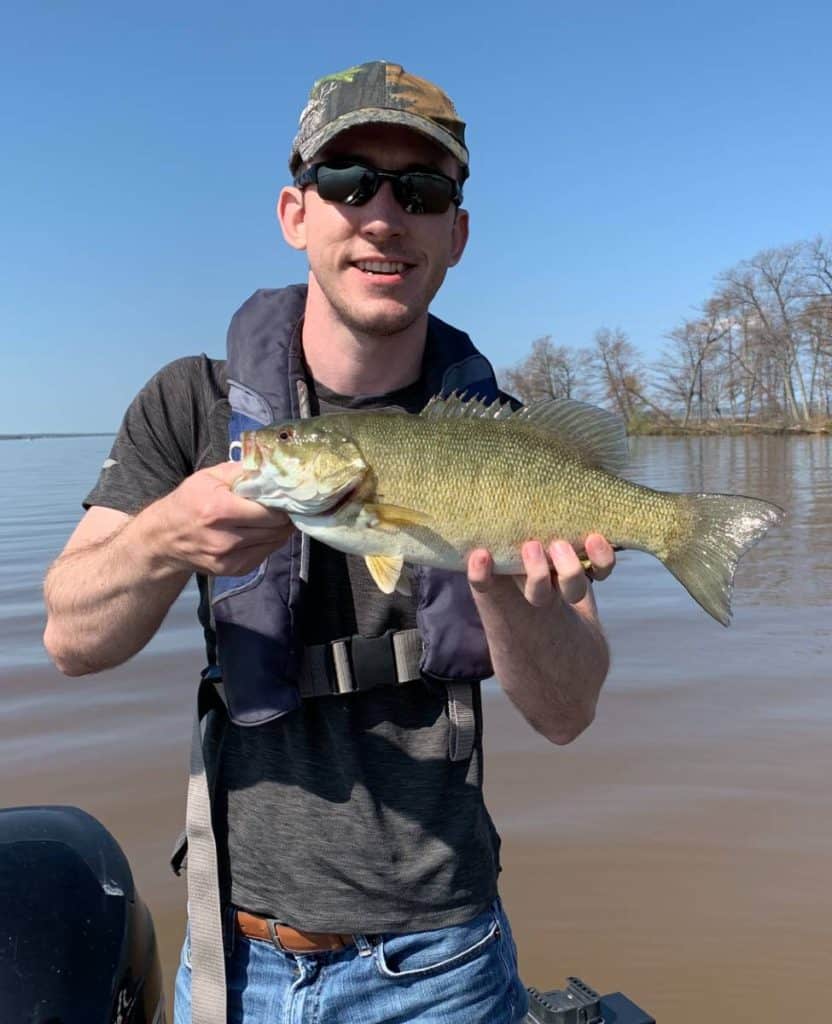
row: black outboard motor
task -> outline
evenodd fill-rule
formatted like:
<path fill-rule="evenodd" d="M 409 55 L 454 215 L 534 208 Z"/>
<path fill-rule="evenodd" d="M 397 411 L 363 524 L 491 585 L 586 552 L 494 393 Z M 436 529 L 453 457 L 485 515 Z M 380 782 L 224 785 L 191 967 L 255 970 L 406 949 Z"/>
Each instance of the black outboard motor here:
<path fill-rule="evenodd" d="M 50 806 L 0 809 L 0 1020 L 5 1024 L 166 1024 L 162 978 L 151 914 L 136 892 L 127 859 L 111 834 L 94 818 L 76 807 Z"/>

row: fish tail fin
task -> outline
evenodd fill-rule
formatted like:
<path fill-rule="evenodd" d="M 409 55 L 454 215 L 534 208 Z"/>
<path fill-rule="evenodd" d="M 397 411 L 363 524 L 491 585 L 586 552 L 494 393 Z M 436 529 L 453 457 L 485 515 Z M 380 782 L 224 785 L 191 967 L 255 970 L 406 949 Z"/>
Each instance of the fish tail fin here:
<path fill-rule="evenodd" d="M 665 552 L 657 556 L 703 608 L 721 624 L 727 626 L 731 617 L 731 598 L 734 576 L 739 560 L 768 529 L 781 521 L 785 513 L 777 506 L 761 500 L 737 495 L 707 494 L 678 494 L 679 510 L 678 527 Z"/>

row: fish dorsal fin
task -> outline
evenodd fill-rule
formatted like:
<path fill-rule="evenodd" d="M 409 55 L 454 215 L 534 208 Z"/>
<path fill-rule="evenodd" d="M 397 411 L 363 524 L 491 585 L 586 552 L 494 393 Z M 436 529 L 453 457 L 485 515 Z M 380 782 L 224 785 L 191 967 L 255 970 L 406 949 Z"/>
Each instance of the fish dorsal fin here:
<path fill-rule="evenodd" d="M 587 464 L 617 473 L 627 464 L 628 449 L 625 425 L 619 417 L 594 405 L 570 399 L 544 399 L 514 411 L 508 402 L 495 401 L 490 404 L 476 398 L 465 400 L 455 394 L 447 398 L 433 397 L 420 414 L 430 418 L 458 418 L 465 417 L 501 420 L 516 424 L 522 424 L 552 435 L 571 447 L 576 457 Z"/>
<path fill-rule="evenodd" d="M 428 418 L 475 418 L 504 419 L 512 416 L 512 409 L 509 402 L 502 402 L 498 399 L 489 404 L 483 400 L 475 397 L 465 400 L 458 392 L 448 397 L 433 396 L 419 415 Z"/>
<path fill-rule="evenodd" d="M 628 461 L 628 446 L 625 424 L 621 418 L 610 412 L 593 405 L 571 399 L 548 399 L 531 404 L 518 411 L 512 418 L 516 422 L 523 421 L 536 428 L 552 434 L 572 446 L 575 455 L 587 464 L 615 473 L 620 472 Z"/>

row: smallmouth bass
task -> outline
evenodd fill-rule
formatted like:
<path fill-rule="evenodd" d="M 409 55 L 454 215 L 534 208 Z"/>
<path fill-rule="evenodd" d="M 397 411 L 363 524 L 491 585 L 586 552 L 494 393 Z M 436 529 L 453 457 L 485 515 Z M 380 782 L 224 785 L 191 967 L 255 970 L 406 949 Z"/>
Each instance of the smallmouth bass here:
<path fill-rule="evenodd" d="M 513 411 L 509 405 L 454 397 L 432 399 L 419 415 L 394 412 L 342 413 L 291 421 L 241 434 L 243 474 L 232 485 L 234 493 L 286 511 L 299 530 L 339 550 L 364 556 L 373 579 L 386 594 L 405 587 L 403 562 L 465 571 L 469 552 L 480 547 L 490 550 L 496 573 L 522 573 L 521 546 L 527 540 L 567 539 L 581 555 L 587 534 L 599 532 L 617 549 L 640 549 L 658 558 L 708 613 L 725 626 L 730 622 L 733 579 L 740 557 L 785 513 L 768 501 L 737 495 L 673 493 L 653 490 L 619 476 L 628 454 L 623 421 L 605 410 L 573 400 L 547 400 Z"/>

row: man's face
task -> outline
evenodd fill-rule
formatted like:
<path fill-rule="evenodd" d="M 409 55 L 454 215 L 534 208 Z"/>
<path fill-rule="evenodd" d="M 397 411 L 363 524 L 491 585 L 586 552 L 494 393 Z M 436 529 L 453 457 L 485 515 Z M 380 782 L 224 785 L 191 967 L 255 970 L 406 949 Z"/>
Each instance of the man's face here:
<path fill-rule="evenodd" d="M 304 189 L 295 213 L 297 231 L 293 239 L 283 226 L 288 241 L 307 252 L 311 273 L 319 289 L 319 298 L 347 328 L 364 335 L 387 336 L 403 331 L 425 314 L 448 269 L 459 261 L 467 239 L 467 213 L 451 205 L 444 214 L 408 214 L 393 196 L 391 181 L 384 181 L 376 194 L 360 207 L 321 200 L 314 185 Z M 350 157 L 384 170 L 434 170 L 456 179 L 459 170 L 454 158 L 419 133 L 394 125 L 372 125 L 351 129 L 337 136 L 314 160 Z"/>

